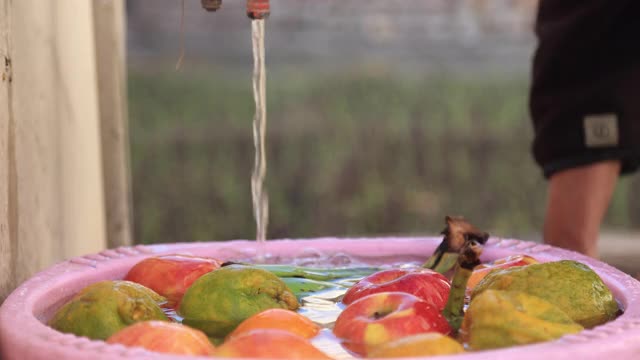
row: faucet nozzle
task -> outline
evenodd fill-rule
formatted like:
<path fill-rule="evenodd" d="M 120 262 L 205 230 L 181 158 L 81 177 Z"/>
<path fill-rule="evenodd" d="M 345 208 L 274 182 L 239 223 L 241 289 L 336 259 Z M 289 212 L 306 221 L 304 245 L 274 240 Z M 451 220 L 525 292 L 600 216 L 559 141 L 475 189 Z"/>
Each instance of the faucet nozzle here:
<path fill-rule="evenodd" d="M 247 14 L 249 18 L 254 19 L 264 19 L 269 16 L 270 12 L 270 7 L 269 0 L 247 0 Z"/>

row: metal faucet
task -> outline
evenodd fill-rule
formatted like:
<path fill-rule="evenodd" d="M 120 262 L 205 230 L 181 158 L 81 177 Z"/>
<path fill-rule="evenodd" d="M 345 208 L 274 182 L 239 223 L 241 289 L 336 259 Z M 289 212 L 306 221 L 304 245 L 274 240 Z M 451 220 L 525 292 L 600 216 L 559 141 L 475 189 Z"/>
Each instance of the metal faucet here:
<path fill-rule="evenodd" d="M 247 14 L 249 18 L 258 20 L 259 19 L 264 19 L 269 16 L 270 11 L 270 7 L 269 0 L 247 0 Z M 205 10 L 213 12 L 221 8 L 222 0 L 201 0 L 202 5 Z"/>

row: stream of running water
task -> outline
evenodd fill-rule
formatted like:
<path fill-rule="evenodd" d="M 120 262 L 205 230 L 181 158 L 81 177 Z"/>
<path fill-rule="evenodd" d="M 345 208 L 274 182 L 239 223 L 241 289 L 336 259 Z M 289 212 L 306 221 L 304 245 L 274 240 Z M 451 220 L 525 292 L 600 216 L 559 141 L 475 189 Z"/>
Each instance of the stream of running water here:
<path fill-rule="evenodd" d="M 255 151 L 255 155 L 254 166 L 251 179 L 252 200 L 254 217 L 256 222 L 256 239 L 260 244 L 266 241 L 269 216 L 269 206 L 267 190 L 264 182 L 267 169 L 265 142 L 265 137 L 267 121 L 266 114 L 266 80 L 265 57 L 264 41 L 265 27 L 265 19 L 251 20 L 252 34 L 252 42 L 254 63 L 253 76 L 253 92 L 255 104 L 255 114 L 253 120 L 253 135 Z"/>

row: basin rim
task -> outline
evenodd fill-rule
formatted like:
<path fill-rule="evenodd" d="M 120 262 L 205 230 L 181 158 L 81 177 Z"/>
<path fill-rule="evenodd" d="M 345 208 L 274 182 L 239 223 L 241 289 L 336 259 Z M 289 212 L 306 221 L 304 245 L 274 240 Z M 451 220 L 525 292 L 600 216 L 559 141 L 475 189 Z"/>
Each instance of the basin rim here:
<path fill-rule="evenodd" d="M 0 357 L 4 359 L 48 359 L 58 357 L 62 359 L 145 359 L 154 360 L 173 359 L 212 359 L 210 357 L 179 356 L 150 352 L 140 348 L 127 348 L 56 331 L 44 325 L 45 315 L 84 286 L 100 280 L 122 278 L 134 264 L 146 257 L 178 253 L 217 257 L 224 260 L 249 257 L 258 253 L 258 246 L 255 241 L 235 240 L 234 241 L 140 245 L 112 249 L 71 259 L 55 265 L 35 275 L 18 287 L 5 301 L 0 308 Z M 530 255 L 542 262 L 561 260 L 576 260 L 589 266 L 601 276 L 621 303 L 626 312 L 612 322 L 550 342 L 490 351 L 483 351 L 450 356 L 445 359 L 468 360 L 513 358 L 524 359 L 600 359 L 606 355 L 629 359 L 640 352 L 640 282 L 609 265 L 577 253 L 533 242 L 493 237 L 489 239 L 483 254 L 484 261 L 517 254 Z M 318 252 L 325 254 L 346 254 L 369 258 L 391 256 L 430 255 L 442 239 L 433 237 L 402 237 L 340 238 L 328 237 L 311 239 L 284 239 L 267 241 L 263 250 L 274 255 L 297 256 Z"/>

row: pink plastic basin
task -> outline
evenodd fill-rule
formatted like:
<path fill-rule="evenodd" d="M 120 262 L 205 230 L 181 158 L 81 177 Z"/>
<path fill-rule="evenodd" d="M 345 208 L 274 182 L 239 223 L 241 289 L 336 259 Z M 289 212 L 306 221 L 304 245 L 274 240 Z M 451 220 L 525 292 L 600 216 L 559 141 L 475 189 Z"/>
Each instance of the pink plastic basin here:
<path fill-rule="evenodd" d="M 185 253 L 214 257 L 227 260 L 249 257 L 258 253 L 257 243 L 249 241 L 221 242 L 139 246 L 109 250 L 60 263 L 38 274 L 23 284 L 8 297 L 0 309 L 0 354 L 2 359 L 67 359 L 71 360 L 100 359 L 207 359 L 211 358 L 175 356 L 149 352 L 139 348 L 128 348 L 57 332 L 45 325 L 51 314 L 75 293 L 88 284 L 107 279 L 121 279 L 134 264 L 148 256 L 171 253 Z M 445 357 L 432 357 L 428 359 L 508 359 L 512 360 L 539 359 L 640 359 L 640 282 L 608 265 L 575 253 L 541 244 L 516 240 L 491 238 L 482 254 L 485 261 L 515 254 L 528 254 L 543 262 L 565 259 L 576 260 L 587 264 L 597 272 L 611 289 L 625 311 L 619 318 L 604 325 L 550 342 L 498 350 L 477 352 Z M 440 238 L 386 238 L 352 239 L 322 238 L 307 240 L 276 240 L 267 242 L 265 249 L 267 253 L 288 258 L 318 253 L 329 256 L 344 253 L 378 262 L 394 257 L 424 261 L 440 242 Z"/>

